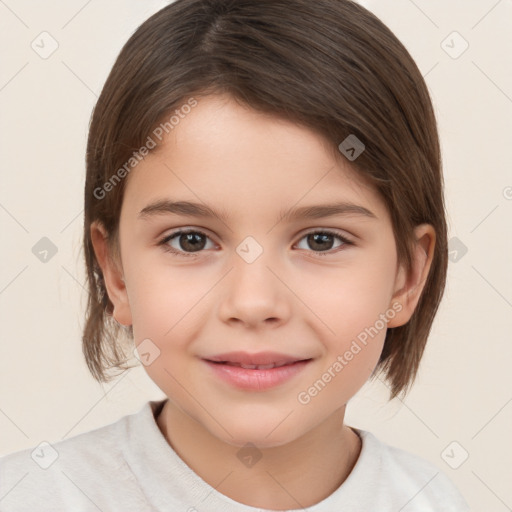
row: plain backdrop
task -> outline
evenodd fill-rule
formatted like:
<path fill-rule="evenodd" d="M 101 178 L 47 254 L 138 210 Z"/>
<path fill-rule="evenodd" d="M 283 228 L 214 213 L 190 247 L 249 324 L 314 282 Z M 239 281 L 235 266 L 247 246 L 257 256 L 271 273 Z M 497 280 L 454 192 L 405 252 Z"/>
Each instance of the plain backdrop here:
<path fill-rule="evenodd" d="M 414 388 L 404 400 L 387 401 L 387 387 L 378 380 L 364 387 L 348 406 L 347 424 L 371 431 L 384 441 L 422 456 L 447 473 L 474 509 L 497 512 L 512 510 L 511 464 L 512 460 L 512 373 L 510 367 L 512 352 L 512 153 L 512 1 L 368 0 L 361 2 L 383 20 L 411 52 L 428 84 L 438 119 L 443 155 L 450 242 L 450 260 L 447 287 Z M 83 219 L 84 154 L 90 114 L 112 64 L 124 43 L 139 25 L 168 2 L 153 0 L 54 0 L 50 2 L 0 0 L 0 95 L 1 159 L 0 220 L 2 243 L 0 274 L 0 455 L 35 446 L 44 441 L 54 442 L 110 423 L 139 410 L 146 401 L 165 397 L 140 366 L 105 386 L 97 384 L 88 372 L 80 349 L 86 291 L 81 246 Z M 46 262 L 42 261 L 38 249 L 50 247 Z"/>

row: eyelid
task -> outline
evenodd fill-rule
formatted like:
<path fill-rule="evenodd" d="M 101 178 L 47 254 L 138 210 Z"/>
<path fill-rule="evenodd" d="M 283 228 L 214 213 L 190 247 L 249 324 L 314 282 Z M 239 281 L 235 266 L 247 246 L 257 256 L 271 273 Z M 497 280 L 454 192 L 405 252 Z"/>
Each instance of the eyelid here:
<path fill-rule="evenodd" d="M 356 237 L 345 230 L 338 228 L 318 227 L 313 227 L 311 228 L 307 228 L 298 234 L 299 240 L 306 236 L 310 234 L 319 233 L 325 233 L 342 238 L 351 243 L 355 243 Z"/>

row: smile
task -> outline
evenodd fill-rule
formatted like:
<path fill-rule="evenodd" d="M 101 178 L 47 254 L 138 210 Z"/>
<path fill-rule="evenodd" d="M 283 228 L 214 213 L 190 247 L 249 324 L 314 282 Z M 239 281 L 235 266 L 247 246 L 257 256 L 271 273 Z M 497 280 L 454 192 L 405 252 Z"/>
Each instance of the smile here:
<path fill-rule="evenodd" d="M 312 360 L 311 359 L 280 363 L 271 363 L 263 365 L 247 364 L 236 362 L 203 360 L 215 378 L 216 379 L 226 383 L 233 387 L 247 391 L 263 391 L 278 387 L 289 381 L 301 373 L 304 369 Z"/>
<path fill-rule="evenodd" d="M 239 363 L 236 362 L 226 361 L 221 362 L 211 361 L 217 364 L 226 364 L 232 366 L 237 366 L 246 369 L 251 369 L 266 370 L 280 367 L 284 366 L 288 364 L 294 364 L 292 363 L 272 363 L 264 365 L 255 365 Z"/>

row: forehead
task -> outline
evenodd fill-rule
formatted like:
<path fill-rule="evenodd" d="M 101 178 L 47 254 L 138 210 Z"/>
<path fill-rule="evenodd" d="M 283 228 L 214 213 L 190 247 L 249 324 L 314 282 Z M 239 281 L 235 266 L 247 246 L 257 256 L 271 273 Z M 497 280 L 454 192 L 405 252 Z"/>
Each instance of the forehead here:
<path fill-rule="evenodd" d="M 257 213 L 261 215 L 282 213 L 283 209 L 307 205 L 345 201 L 359 204 L 374 212 L 377 217 L 385 217 L 387 213 L 379 194 L 349 163 L 341 154 L 337 155 L 327 141 L 316 133 L 300 125 L 249 108 L 224 95 L 199 98 L 196 106 L 180 118 L 178 123 L 164 136 L 158 150 L 148 155 L 129 175 L 122 207 L 138 212 L 150 202 L 167 197 L 203 203 L 222 209 L 228 215 L 242 216 Z"/>

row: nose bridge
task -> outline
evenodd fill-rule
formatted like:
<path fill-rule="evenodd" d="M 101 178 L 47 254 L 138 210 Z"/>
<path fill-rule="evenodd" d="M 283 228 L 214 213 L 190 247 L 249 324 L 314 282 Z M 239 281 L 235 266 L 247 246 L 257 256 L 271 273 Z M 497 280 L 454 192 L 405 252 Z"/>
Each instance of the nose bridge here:
<path fill-rule="evenodd" d="M 235 318 L 245 323 L 252 324 L 263 322 L 268 319 L 283 320 L 289 315 L 290 309 L 289 298 L 286 287 L 277 276 L 279 272 L 279 265 L 273 252 L 265 248 L 254 237 L 248 236 L 236 247 L 232 260 L 232 270 L 227 280 L 227 289 L 220 307 L 220 313 L 224 320 Z"/>

